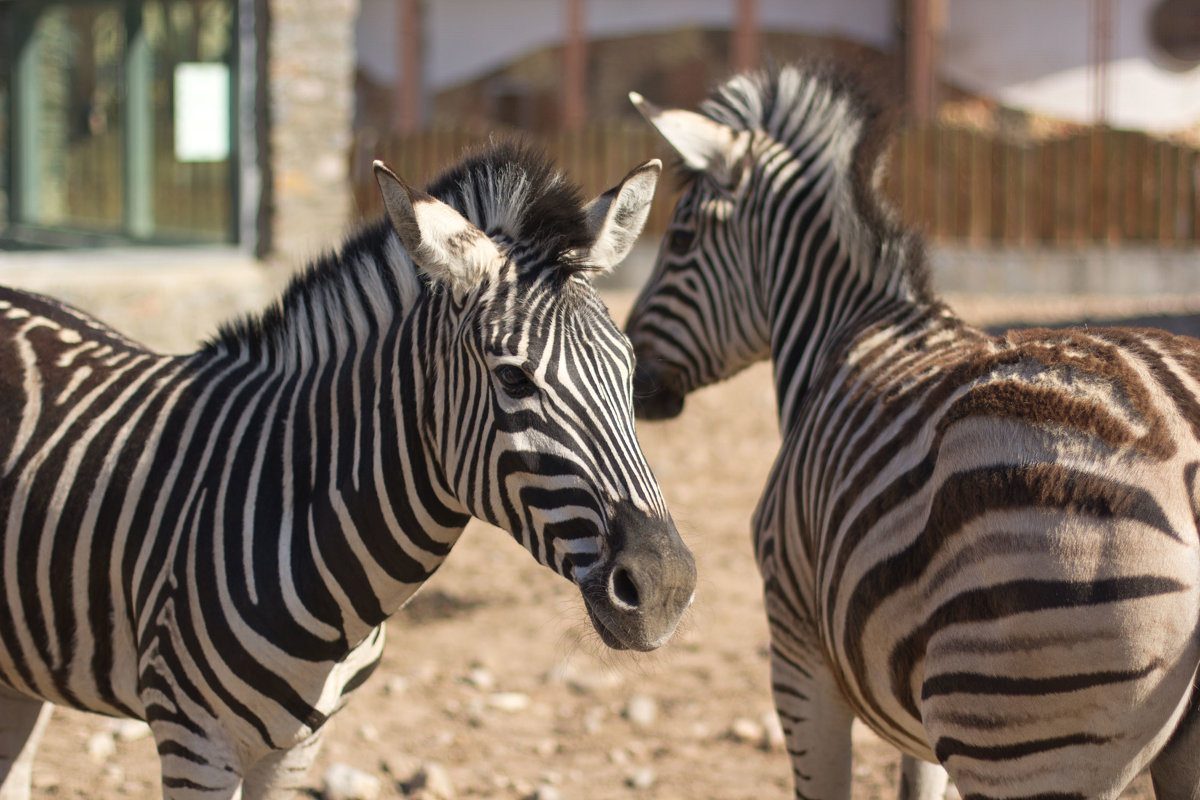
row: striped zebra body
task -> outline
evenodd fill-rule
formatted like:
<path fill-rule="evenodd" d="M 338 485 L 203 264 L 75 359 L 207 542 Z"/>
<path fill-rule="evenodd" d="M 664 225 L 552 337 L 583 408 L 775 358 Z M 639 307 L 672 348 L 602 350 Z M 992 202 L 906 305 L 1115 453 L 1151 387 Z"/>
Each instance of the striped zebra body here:
<path fill-rule="evenodd" d="M 627 325 L 638 359 L 639 411 L 652 418 L 677 414 L 687 393 L 766 357 L 773 361 L 783 443 L 752 522 L 771 633 L 773 691 L 788 741 L 797 798 L 849 798 L 851 778 L 850 727 L 855 716 L 907 755 L 902 797 L 937 795 L 939 774 L 911 759 L 943 764 L 965 798 L 1113 798 L 1147 765 L 1160 797 L 1193 797 L 1200 786 L 1200 732 L 1192 687 L 1200 660 L 1200 486 L 1200 342 L 1151 330 L 1030 330 L 992 337 L 963 323 L 929 289 L 920 240 L 892 220 L 872 184 L 884 138 L 876 112 L 839 76 L 819 69 L 792 65 L 768 74 L 737 76 L 722 87 L 695 113 L 636 104 L 679 152 L 689 178 L 654 272 Z"/>
<path fill-rule="evenodd" d="M 652 649 L 668 639 L 691 596 L 695 571 L 638 446 L 631 419 L 631 351 L 590 284 L 590 274 L 620 261 L 642 226 L 659 168 L 651 161 L 587 207 L 561 175 L 528 149 L 505 144 L 470 157 L 422 193 L 377 167 L 390 220 L 367 227 L 310 269 L 263 315 L 231 324 L 195 355 L 154 355 L 83 314 L 47 298 L 0 289 L 0 487 L 0 719 L 0 778 L 4 800 L 28 796 L 29 764 L 50 703 L 149 721 L 159 749 L 165 798 L 266 797 L 300 787 L 324 723 L 378 664 L 384 641 L 384 623 L 443 562 L 471 515 L 508 529 L 540 562 L 578 584 L 601 639 L 615 648 Z"/>

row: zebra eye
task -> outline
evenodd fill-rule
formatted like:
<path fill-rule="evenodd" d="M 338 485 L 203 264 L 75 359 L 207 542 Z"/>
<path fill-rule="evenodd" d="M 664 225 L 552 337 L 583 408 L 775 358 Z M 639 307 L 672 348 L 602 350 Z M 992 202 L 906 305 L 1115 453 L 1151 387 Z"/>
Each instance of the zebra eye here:
<path fill-rule="evenodd" d="M 536 387 L 525 371 L 519 367 L 511 364 L 505 364 L 496 368 L 494 374 L 504 390 L 511 397 L 519 399 L 531 396 L 537 391 Z"/>
<path fill-rule="evenodd" d="M 694 241 L 695 235 L 692 231 L 681 229 L 675 229 L 669 234 L 668 243 L 668 251 L 678 255 L 688 252 L 691 248 Z"/>

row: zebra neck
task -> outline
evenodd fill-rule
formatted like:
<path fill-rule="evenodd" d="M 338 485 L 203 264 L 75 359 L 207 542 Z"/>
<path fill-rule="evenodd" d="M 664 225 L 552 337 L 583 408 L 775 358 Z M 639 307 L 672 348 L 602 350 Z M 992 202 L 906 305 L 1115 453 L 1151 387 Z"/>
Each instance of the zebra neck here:
<path fill-rule="evenodd" d="M 840 220 L 831 212 L 825 225 L 813 226 L 787 262 L 775 254 L 767 261 L 777 265 L 765 289 L 769 299 L 771 350 L 781 430 L 790 431 L 796 424 L 807 399 L 853 341 L 856 334 L 878 320 L 895 315 L 924 314 L 927 302 L 920 288 L 913 285 L 911 260 L 924 257 L 907 235 L 886 239 L 881 243 L 866 234 L 865 241 L 855 242 L 837 232 Z"/>
<path fill-rule="evenodd" d="M 289 289 L 272 335 L 225 340 L 224 346 L 207 354 L 219 363 L 204 368 L 211 380 L 200 393 L 228 406 L 236 422 L 226 422 L 216 434 L 227 437 L 234 452 L 226 461 L 231 485 L 249 487 L 241 519 L 226 519 L 225 540 L 240 548 L 253 605 L 257 594 L 281 593 L 266 606 L 280 605 L 312 635 L 336 648 L 356 643 L 398 609 L 441 564 L 469 519 L 447 488 L 434 456 L 427 447 L 424 353 L 440 346 L 427 338 L 436 334 L 438 312 L 424 307 L 443 300 L 420 291 L 406 308 L 401 294 L 363 274 L 364 261 L 346 284 L 326 275 Z"/>

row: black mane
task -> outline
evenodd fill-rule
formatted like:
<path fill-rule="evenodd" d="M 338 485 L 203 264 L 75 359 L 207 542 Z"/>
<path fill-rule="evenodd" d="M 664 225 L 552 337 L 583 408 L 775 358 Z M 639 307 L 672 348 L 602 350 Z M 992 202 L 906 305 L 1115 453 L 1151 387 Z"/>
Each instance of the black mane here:
<path fill-rule="evenodd" d="M 517 139 L 502 139 L 469 153 L 429 183 L 426 192 L 456 209 L 490 236 L 503 236 L 533 258 L 522 258 L 523 263 L 555 269 L 563 279 L 591 266 L 575 254 L 588 248 L 595 240 L 587 225 L 582 194 L 578 186 L 568 180 L 541 150 Z M 352 293 L 368 291 L 365 286 L 383 286 L 388 295 L 386 301 L 399 309 L 404 303 L 397 270 L 413 269 L 409 262 L 391 264 L 385 254 L 389 243 L 400 246 L 385 215 L 363 225 L 336 250 L 319 256 L 293 277 L 280 299 L 258 314 L 249 314 L 224 324 L 206 346 L 209 351 L 220 349 L 234 351 L 264 343 L 273 349 L 280 346 L 289 315 L 302 305 L 330 307 L 328 301 Z M 371 281 L 356 273 L 365 268 L 379 272 Z"/>
<path fill-rule="evenodd" d="M 788 146 L 794 155 L 804 152 L 816 137 L 854 136 L 847 180 L 860 232 L 873 239 L 873 246 L 884 258 L 883 268 L 904 270 L 909 287 L 917 297 L 928 300 L 933 297 L 922 236 L 904 225 L 882 192 L 885 155 L 895 127 L 897 108 L 884 104 L 864 79 L 844 68 L 822 63 L 800 62 L 737 75 L 718 86 L 700 106 L 700 113 L 735 130 L 761 130 Z M 685 167 L 679 167 L 681 178 L 686 181 L 696 177 Z"/>
<path fill-rule="evenodd" d="M 516 139 L 500 139 L 483 148 L 467 154 L 459 163 L 445 170 L 429 184 L 428 193 L 449 204 L 490 235 L 502 234 L 570 271 L 587 267 L 572 256 L 573 251 L 591 246 L 593 238 L 587 227 L 582 192 L 553 163 L 542 150 Z"/>

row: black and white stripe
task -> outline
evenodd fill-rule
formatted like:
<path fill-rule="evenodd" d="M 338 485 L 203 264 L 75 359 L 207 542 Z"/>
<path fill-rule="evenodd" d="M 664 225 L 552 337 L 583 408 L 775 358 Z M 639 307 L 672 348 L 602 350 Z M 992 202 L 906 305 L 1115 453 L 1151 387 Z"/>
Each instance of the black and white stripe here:
<path fill-rule="evenodd" d="M 421 193 L 377 166 L 390 220 L 369 226 L 313 266 L 262 316 L 233 323 L 195 355 L 165 357 L 147 351 L 78 311 L 45 297 L 0 288 L 0 776 L 6 798 L 29 796 L 29 764 L 50 703 L 149 721 L 159 748 L 165 797 L 264 797 L 299 785 L 323 724 L 379 662 L 384 640 L 382 625 L 443 562 L 472 514 L 509 530 L 539 561 L 578 584 L 599 635 L 612 647 L 652 649 L 668 639 L 691 598 L 696 574 L 635 438 L 631 400 L 632 353 L 589 281 L 622 258 L 644 222 L 660 165 L 650 161 L 590 205 L 535 152 L 506 143 L 469 157 Z"/>
<path fill-rule="evenodd" d="M 687 182 L 656 268 L 627 325 L 638 357 L 638 410 L 650 417 L 677 414 L 687 393 L 764 358 L 773 361 L 783 444 L 752 523 L 772 636 L 772 683 L 792 758 L 796 796 L 829 799 L 850 796 L 850 722 L 856 716 L 909 756 L 901 794 L 937 795 L 945 776 L 911 758 L 943 764 L 965 798 L 1115 798 L 1140 769 L 1149 766 L 1160 798 L 1194 797 L 1200 785 L 1200 718 L 1192 688 L 1200 658 L 1200 484 L 1200 342 L 1149 330 L 1024 331 L 993 338 L 961 322 L 930 290 L 920 238 L 896 223 L 877 197 L 875 179 L 886 133 L 872 105 L 838 73 L 805 66 L 787 66 L 769 73 L 737 76 L 718 89 L 696 114 L 634 101 L 679 153 Z"/>

